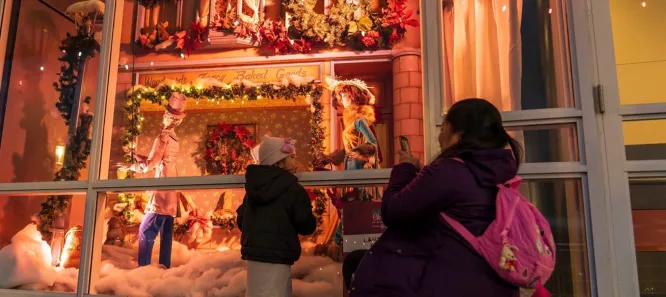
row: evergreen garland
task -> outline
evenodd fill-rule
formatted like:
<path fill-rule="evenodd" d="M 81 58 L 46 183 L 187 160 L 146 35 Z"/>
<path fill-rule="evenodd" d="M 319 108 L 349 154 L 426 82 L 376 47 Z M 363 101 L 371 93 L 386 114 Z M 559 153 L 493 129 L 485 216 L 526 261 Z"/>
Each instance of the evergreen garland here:
<path fill-rule="evenodd" d="M 124 108 L 127 119 L 126 131 L 122 141 L 126 152 L 125 161 L 129 163 L 135 162 L 132 153 L 136 145 L 136 140 L 142 131 L 142 123 L 144 119 L 140 112 L 140 103 L 144 100 L 157 104 L 164 105 L 168 104 L 168 99 L 174 91 L 184 94 L 189 98 L 197 100 L 210 100 L 215 101 L 224 100 L 228 101 L 243 100 L 247 101 L 262 100 L 290 100 L 295 101 L 299 97 L 305 97 L 311 105 L 310 136 L 310 154 L 313 163 L 323 155 L 325 134 L 325 130 L 321 126 L 323 122 L 323 106 L 321 100 L 323 88 L 317 80 L 298 85 L 294 84 L 283 85 L 264 83 L 252 86 L 247 86 L 241 83 L 228 84 L 224 87 L 218 86 L 202 86 L 182 85 L 174 83 L 161 85 L 155 89 L 142 86 L 136 86 L 130 91 Z"/>
<path fill-rule="evenodd" d="M 60 49 L 62 53 L 58 60 L 62 62 L 58 81 L 53 84 L 55 91 L 60 93 L 56 105 L 67 126 L 72 115 L 72 107 L 79 98 L 75 97 L 76 87 L 83 82 L 78 81 L 79 72 L 84 71 L 83 66 L 88 59 L 93 58 L 100 49 L 100 45 L 94 38 L 93 32 L 89 32 L 89 27 L 84 24 L 89 23 L 85 21 L 78 25 L 76 35 L 67 34 L 65 39 L 61 41 Z M 63 164 L 53 181 L 77 181 L 81 176 L 80 170 L 86 168 L 91 145 L 91 130 L 93 115 L 85 111 L 78 115 L 79 124 L 74 134 L 70 134 L 66 148 Z M 57 217 L 64 215 L 70 204 L 71 195 L 52 195 L 47 197 L 45 202 L 41 204 L 41 211 L 37 214 L 38 228 L 45 241 L 50 241 L 52 234 L 50 230 L 53 223 Z M 87 96 L 83 100 L 82 104 L 89 104 L 91 98 Z"/>

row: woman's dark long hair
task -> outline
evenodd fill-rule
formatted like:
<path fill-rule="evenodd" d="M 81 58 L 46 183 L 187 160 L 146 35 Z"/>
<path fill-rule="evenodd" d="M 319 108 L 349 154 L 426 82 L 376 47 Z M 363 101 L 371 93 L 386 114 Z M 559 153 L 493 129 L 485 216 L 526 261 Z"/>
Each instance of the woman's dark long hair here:
<path fill-rule="evenodd" d="M 449 110 L 445 117 L 444 122 L 449 124 L 451 129 L 449 132 L 454 133 L 458 133 L 460 137 L 459 141 L 442 152 L 439 157 L 463 157 L 465 153 L 477 150 L 492 149 L 501 149 L 510 146 L 518 165 L 522 161 L 523 151 L 522 146 L 514 139 L 509 135 L 503 126 L 501 115 L 497 108 L 489 102 L 483 99 L 475 98 L 470 98 L 455 103 Z"/>

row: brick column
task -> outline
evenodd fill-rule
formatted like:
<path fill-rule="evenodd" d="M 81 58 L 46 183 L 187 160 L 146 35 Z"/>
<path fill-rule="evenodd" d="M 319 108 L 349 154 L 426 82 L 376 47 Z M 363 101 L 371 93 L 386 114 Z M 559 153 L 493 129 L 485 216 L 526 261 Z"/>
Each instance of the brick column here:
<path fill-rule="evenodd" d="M 400 148 L 399 136 L 406 136 L 409 140 L 412 154 L 424 161 L 424 135 L 422 85 L 421 62 L 421 55 L 417 52 L 404 52 L 396 55 L 393 59 L 393 126 L 394 146 L 397 153 Z"/>

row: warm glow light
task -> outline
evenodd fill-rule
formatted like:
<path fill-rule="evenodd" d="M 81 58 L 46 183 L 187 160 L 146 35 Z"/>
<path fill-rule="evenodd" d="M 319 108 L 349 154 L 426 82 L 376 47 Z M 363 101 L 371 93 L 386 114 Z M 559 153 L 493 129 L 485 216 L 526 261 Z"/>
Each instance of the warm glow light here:
<path fill-rule="evenodd" d="M 183 60 L 185 57 L 184 53 L 181 53 L 180 55 Z"/>
<path fill-rule="evenodd" d="M 551 14 L 552 14 L 552 9 L 553 8 L 549 9 L 548 13 Z"/>
<path fill-rule="evenodd" d="M 507 10 L 507 6 L 505 5 L 503 5 L 502 8 L 502 12 L 505 12 Z"/>
<path fill-rule="evenodd" d="M 151 61 L 150 64 L 152 67 L 154 64 L 154 62 Z"/>
<path fill-rule="evenodd" d="M 64 145 L 58 145 L 56 146 L 55 155 L 55 161 L 56 165 L 63 165 L 64 162 L 65 150 L 66 149 Z"/>
<path fill-rule="evenodd" d="M 126 65 L 124 66 L 126 70 L 129 70 L 129 65 L 128 64 L 124 64 Z"/>
<path fill-rule="evenodd" d="M 641 3 L 642 7 L 646 7 L 646 2 L 643 2 Z"/>
<path fill-rule="evenodd" d="M 44 67 L 42 66 L 40 66 L 40 71 L 44 71 Z"/>
<path fill-rule="evenodd" d="M 81 57 L 82 56 L 82 52 L 78 52 L 78 56 Z"/>

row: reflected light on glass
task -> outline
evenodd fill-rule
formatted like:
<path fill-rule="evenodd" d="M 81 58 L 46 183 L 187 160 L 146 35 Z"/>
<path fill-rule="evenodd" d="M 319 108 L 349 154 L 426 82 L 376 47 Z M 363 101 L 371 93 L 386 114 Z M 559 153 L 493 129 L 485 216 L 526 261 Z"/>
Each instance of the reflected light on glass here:
<path fill-rule="evenodd" d="M 56 146 L 55 155 L 55 164 L 58 165 L 63 165 L 64 161 L 65 150 L 65 146 L 63 145 L 58 145 Z"/>

